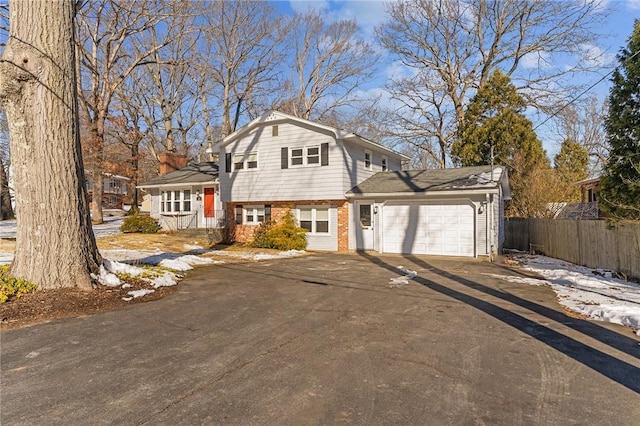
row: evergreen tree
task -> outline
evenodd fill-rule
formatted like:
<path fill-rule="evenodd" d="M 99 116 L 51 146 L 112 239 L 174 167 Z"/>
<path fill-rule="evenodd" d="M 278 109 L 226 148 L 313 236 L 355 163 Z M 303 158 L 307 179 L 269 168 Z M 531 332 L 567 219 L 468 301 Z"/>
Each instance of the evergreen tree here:
<path fill-rule="evenodd" d="M 545 209 L 546 200 L 541 200 L 534 210 L 529 206 L 520 205 L 519 200 L 525 199 L 524 194 L 531 186 L 528 177 L 537 169 L 550 169 L 550 163 L 542 146 L 533 129 L 532 123 L 523 114 L 527 103 L 517 92 L 509 77 L 497 70 L 478 91 L 467 107 L 465 115 L 465 124 L 461 127 L 460 138 L 452 145 L 452 154 L 455 162 L 463 166 L 487 165 L 491 163 L 490 153 L 493 146 L 495 164 L 507 165 L 512 192 L 512 200 L 506 213 L 513 216 L 541 216 L 540 210 Z"/>
<path fill-rule="evenodd" d="M 554 158 L 554 166 L 557 177 L 562 188 L 562 200 L 557 201 L 576 202 L 580 202 L 580 188 L 576 183 L 587 178 L 589 165 L 589 155 L 586 149 L 579 143 L 570 139 L 566 139 L 562 143 L 560 151 Z"/>
<path fill-rule="evenodd" d="M 609 95 L 609 115 L 605 121 L 605 125 L 611 149 L 609 159 L 605 167 L 601 182 L 600 196 L 602 209 L 615 218 L 640 220 L 640 21 L 636 19 L 633 32 L 629 39 L 627 47 L 622 50 L 618 56 L 619 65 L 614 72 L 612 78 L 613 85 Z"/>

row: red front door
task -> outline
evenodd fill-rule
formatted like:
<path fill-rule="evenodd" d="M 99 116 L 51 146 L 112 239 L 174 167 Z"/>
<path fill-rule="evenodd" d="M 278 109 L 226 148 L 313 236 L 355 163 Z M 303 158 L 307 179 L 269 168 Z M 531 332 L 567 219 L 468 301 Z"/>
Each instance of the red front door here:
<path fill-rule="evenodd" d="M 215 194 L 213 188 L 204 188 L 204 217 L 215 217 L 215 205 L 214 200 Z"/>

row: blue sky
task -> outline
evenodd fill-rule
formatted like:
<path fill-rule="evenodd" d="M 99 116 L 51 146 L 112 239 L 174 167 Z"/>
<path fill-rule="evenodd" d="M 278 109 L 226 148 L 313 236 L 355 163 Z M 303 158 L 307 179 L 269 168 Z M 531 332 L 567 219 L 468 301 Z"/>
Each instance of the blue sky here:
<path fill-rule="evenodd" d="M 321 11 L 327 20 L 348 19 L 356 19 L 365 35 L 373 39 L 373 28 L 385 20 L 384 2 L 375 0 L 296 0 L 284 1 L 273 1 L 277 10 L 284 14 L 290 14 L 295 11 L 304 12 L 310 7 Z M 614 57 L 625 44 L 633 29 L 634 19 L 640 18 L 640 0 L 605 0 L 601 2 L 601 7 L 606 9 L 610 13 L 607 26 L 598 30 L 610 36 L 594 41 L 594 48 L 603 50 L 608 60 L 606 67 L 603 71 L 604 75 L 618 65 Z M 382 66 L 379 79 L 371 82 L 370 87 L 363 87 L 363 90 L 375 91 L 384 85 L 387 75 L 394 72 L 394 64 L 390 62 Z M 611 81 L 607 78 L 593 88 L 588 94 L 594 94 L 603 100 L 607 95 Z M 543 141 L 548 153 L 551 157 L 556 154 L 559 141 L 549 140 L 551 137 L 545 137 L 543 129 L 540 127 L 539 136 Z M 593 76 L 585 77 L 585 83 L 591 85 L 601 77 Z"/>

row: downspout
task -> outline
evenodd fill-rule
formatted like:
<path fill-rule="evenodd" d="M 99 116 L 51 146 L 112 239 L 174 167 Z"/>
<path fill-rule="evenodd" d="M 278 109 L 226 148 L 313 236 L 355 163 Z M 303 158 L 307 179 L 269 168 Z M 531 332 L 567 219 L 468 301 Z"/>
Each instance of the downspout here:
<path fill-rule="evenodd" d="M 487 208 L 488 208 L 487 220 L 489 221 L 489 226 L 487 227 L 489 234 L 489 240 L 488 238 L 489 246 L 489 257 L 491 262 L 495 261 L 494 260 L 494 208 L 493 201 L 491 196 L 488 192 L 486 195 Z"/>

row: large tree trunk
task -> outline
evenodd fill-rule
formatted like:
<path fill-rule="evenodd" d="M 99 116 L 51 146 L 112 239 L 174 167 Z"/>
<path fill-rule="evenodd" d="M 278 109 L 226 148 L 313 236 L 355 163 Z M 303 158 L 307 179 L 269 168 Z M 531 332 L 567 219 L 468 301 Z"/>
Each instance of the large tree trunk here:
<path fill-rule="evenodd" d="M 42 288 L 76 287 L 90 289 L 93 281 L 90 274 L 97 273 L 102 262 L 92 230 L 86 194 L 78 127 L 78 116 L 74 51 L 74 0 L 10 0 L 10 36 L 0 64 L 0 94 L 5 104 L 8 119 L 16 201 L 17 227 L 15 257 L 10 270 L 11 275 L 29 280 Z"/>

